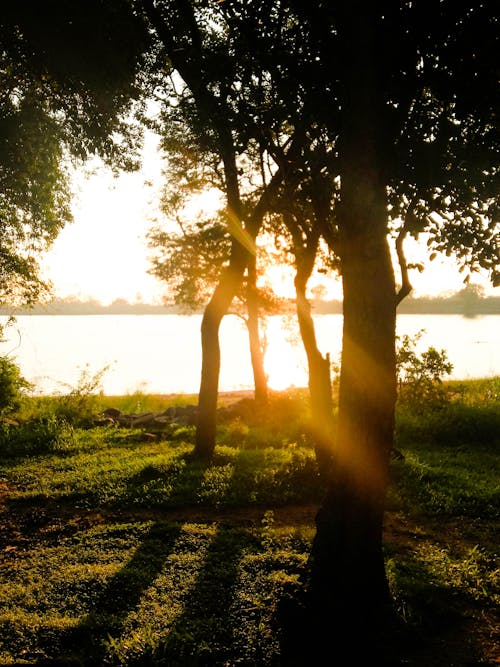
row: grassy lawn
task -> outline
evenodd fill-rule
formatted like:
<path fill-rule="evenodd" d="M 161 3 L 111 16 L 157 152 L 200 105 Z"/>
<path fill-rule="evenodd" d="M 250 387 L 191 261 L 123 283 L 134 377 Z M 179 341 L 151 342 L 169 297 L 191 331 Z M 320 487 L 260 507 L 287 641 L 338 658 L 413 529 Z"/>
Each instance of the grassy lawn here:
<path fill-rule="evenodd" d="M 210 465 L 191 460 L 193 426 L 173 425 L 156 434 L 113 426 L 83 428 L 60 414 L 69 407 L 45 400 L 25 409 L 25 422 L 4 428 L 0 464 L 1 543 L 0 550 L 0 664 L 105 665 L 280 665 L 280 631 L 277 615 L 279 599 L 300 591 L 314 529 L 314 515 L 323 495 L 307 433 L 305 393 L 279 394 L 263 419 L 235 418 L 220 424 L 217 452 Z M 386 564 L 395 602 L 408 631 L 401 664 L 419 666 L 497 665 L 500 655 L 498 630 L 499 586 L 498 544 L 500 409 L 500 380 L 449 385 L 452 400 L 441 408 L 417 413 L 402 407 L 398 410 L 397 447 L 404 457 L 393 462 L 385 530 Z M 92 397 L 92 411 L 113 405 L 126 412 L 162 411 L 169 402 L 190 403 L 191 397 Z"/>

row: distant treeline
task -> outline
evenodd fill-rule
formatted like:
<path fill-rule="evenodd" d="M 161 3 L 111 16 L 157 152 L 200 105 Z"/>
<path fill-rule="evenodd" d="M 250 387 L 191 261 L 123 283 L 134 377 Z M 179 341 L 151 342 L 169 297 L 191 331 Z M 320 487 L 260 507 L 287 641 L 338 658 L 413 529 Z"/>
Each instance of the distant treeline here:
<path fill-rule="evenodd" d="M 186 311 L 174 306 L 161 304 L 131 303 L 123 299 L 118 299 L 108 305 L 104 305 L 95 300 L 60 299 L 52 301 L 46 304 L 39 304 L 29 308 L 16 308 L 0 307 L 0 314 L 5 315 L 124 315 L 177 314 L 186 314 Z M 398 307 L 398 313 L 405 314 L 461 314 L 467 316 L 486 314 L 500 315 L 500 297 L 484 297 L 473 290 L 466 289 L 446 297 L 427 297 L 417 298 L 407 297 Z M 312 301 L 313 314 L 342 314 L 342 302 L 337 300 L 328 301 L 316 299 Z M 293 312 L 295 306 L 292 299 L 285 309 Z"/>
<path fill-rule="evenodd" d="M 31 307 L 15 308 L 0 307 L 0 313 L 6 315 L 99 315 L 117 315 L 126 314 L 135 315 L 180 313 L 179 309 L 161 304 L 135 303 L 131 303 L 123 299 L 117 299 L 108 305 L 104 305 L 98 301 L 93 299 L 85 300 L 70 299 L 55 299 L 47 303 L 41 304 L 37 304 Z"/>
<path fill-rule="evenodd" d="M 399 304 L 397 312 L 401 314 L 460 314 L 466 316 L 471 316 L 483 314 L 491 314 L 500 315 L 500 297 L 490 297 L 464 298 L 460 292 L 449 297 L 428 297 L 416 298 L 408 297 Z M 313 303 L 313 312 L 317 314 L 342 313 L 342 303 L 339 301 L 327 301 L 315 300 Z"/>

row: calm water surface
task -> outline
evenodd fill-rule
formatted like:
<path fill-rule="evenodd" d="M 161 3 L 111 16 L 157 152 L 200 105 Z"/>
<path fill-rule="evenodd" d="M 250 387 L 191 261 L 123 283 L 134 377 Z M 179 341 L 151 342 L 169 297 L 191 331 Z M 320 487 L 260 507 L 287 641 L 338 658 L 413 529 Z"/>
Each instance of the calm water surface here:
<path fill-rule="evenodd" d="M 39 393 L 63 392 L 77 384 L 83 369 L 92 374 L 109 365 L 101 383 L 104 393 L 112 395 L 139 391 L 151 393 L 194 393 L 198 392 L 201 366 L 200 331 L 201 316 L 155 315 L 118 315 L 50 316 L 21 316 L 14 327 L 7 330 L 7 340 L 0 345 L 0 354 L 8 353 L 17 360 L 25 377 L 36 384 Z M 454 365 L 453 378 L 462 379 L 500 375 L 500 315 L 488 315 L 470 319 L 457 315 L 399 315 L 398 320 L 398 334 L 413 334 L 425 328 L 420 347 L 426 348 L 430 345 L 447 351 L 449 359 Z M 280 389 L 291 385 L 307 386 L 306 359 L 292 318 L 271 317 L 267 327 L 267 342 L 266 366 L 271 388 Z M 220 389 L 225 391 L 252 388 L 252 378 L 246 331 L 238 318 L 229 316 L 223 319 L 221 331 L 222 355 Z M 337 358 L 341 347 L 342 315 L 317 315 L 315 319 L 319 345 L 323 353 L 329 352 L 332 360 Z"/>

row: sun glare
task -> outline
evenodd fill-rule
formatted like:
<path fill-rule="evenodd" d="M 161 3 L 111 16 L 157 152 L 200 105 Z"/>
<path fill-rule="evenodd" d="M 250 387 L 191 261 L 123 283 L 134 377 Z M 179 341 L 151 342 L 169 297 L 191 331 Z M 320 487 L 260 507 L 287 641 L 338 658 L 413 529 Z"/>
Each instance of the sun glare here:
<path fill-rule="evenodd" d="M 271 389 L 279 391 L 293 386 L 298 387 L 307 386 L 307 366 L 305 356 L 301 346 L 294 346 L 290 339 L 290 333 L 283 325 L 282 318 L 274 318 L 268 324 L 266 335 L 268 343 L 266 351 L 264 364 L 266 373 L 268 377 L 268 385 Z"/>
<path fill-rule="evenodd" d="M 307 385 L 307 374 L 300 366 L 291 354 L 275 354 L 267 352 L 265 363 L 266 373 L 268 377 L 268 386 L 274 390 L 279 391 L 293 387 L 302 387 Z"/>

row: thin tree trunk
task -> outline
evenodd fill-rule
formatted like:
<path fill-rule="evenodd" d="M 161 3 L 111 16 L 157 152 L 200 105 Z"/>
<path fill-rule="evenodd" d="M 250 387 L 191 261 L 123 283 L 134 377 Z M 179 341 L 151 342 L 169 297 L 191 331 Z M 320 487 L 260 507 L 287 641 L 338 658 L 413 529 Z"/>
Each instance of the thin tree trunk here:
<path fill-rule="evenodd" d="M 308 363 L 308 379 L 310 399 L 311 423 L 310 428 L 314 443 L 317 464 L 321 476 L 327 479 L 330 469 L 333 451 L 333 404 L 329 355 L 324 358 L 318 348 L 314 322 L 311 312 L 311 306 L 306 295 L 307 284 L 314 267 L 321 232 L 317 210 L 316 215 L 316 224 L 312 227 L 307 219 L 298 222 L 297 214 L 287 210 L 284 214 L 284 219 L 293 241 L 296 269 L 296 274 L 294 282 L 296 293 L 296 305 L 299 328 Z M 293 189 L 285 194 L 289 201 L 293 200 Z"/>
<path fill-rule="evenodd" d="M 268 207 L 268 199 L 280 185 L 283 172 L 279 169 L 274 175 L 255 207 L 247 226 L 247 231 L 242 230 L 239 217 L 235 224 L 240 225 L 233 240 L 229 265 L 224 271 L 211 299 L 204 312 L 201 328 L 202 350 L 202 366 L 194 456 L 201 458 L 210 458 L 215 448 L 216 424 L 216 414 L 220 365 L 219 329 L 222 318 L 227 312 L 234 297 L 241 285 L 245 270 L 251 261 L 252 253 L 250 246 L 254 244 L 261 226 L 263 217 Z M 228 202 L 238 202 L 238 211 L 240 207 L 236 165 L 234 159 L 226 170 L 232 179 L 232 189 L 227 175 L 227 186 Z M 230 200 L 230 192 L 234 193 Z"/>
<path fill-rule="evenodd" d="M 229 267 L 225 269 L 217 286 L 204 312 L 201 327 L 202 366 L 198 406 L 198 412 L 194 456 L 201 458 L 211 458 L 215 447 L 216 425 L 216 415 L 220 366 L 220 354 L 219 331 L 221 320 L 227 312 L 236 293 L 241 285 L 247 262 L 247 251 L 237 241 L 233 241 L 232 253 Z"/>
<path fill-rule="evenodd" d="M 306 295 L 307 282 L 312 270 L 313 261 L 306 266 L 300 260 L 297 264 L 297 272 L 295 280 L 297 313 L 300 332 L 307 358 L 309 383 L 311 418 L 311 431 L 314 442 L 316 459 L 320 473 L 323 477 L 328 478 L 332 459 L 333 427 L 333 406 L 329 355 L 323 357 L 317 345 L 314 322 L 311 312 L 311 307 Z"/>
<path fill-rule="evenodd" d="M 267 378 L 264 366 L 264 359 L 259 330 L 259 318 L 258 295 L 256 283 L 256 256 L 254 254 L 249 258 L 247 270 L 247 300 L 248 320 L 247 324 L 248 328 L 251 359 L 254 379 L 254 394 L 256 403 L 261 406 L 267 404 L 268 398 L 268 389 Z"/>
<path fill-rule="evenodd" d="M 236 293 L 241 285 L 248 260 L 248 251 L 233 232 L 233 237 L 229 265 L 223 272 L 220 280 L 204 313 L 201 326 L 202 364 L 194 456 L 201 458 L 208 458 L 212 456 L 215 447 L 217 398 L 220 367 L 220 354 L 219 331 L 221 320 L 227 312 Z M 217 123 L 220 150 L 223 160 L 226 183 L 226 193 L 229 219 L 234 221 L 236 228 L 242 229 L 242 209 L 239 190 L 238 172 L 236 164 L 236 155 L 230 130 L 223 121 Z"/>

